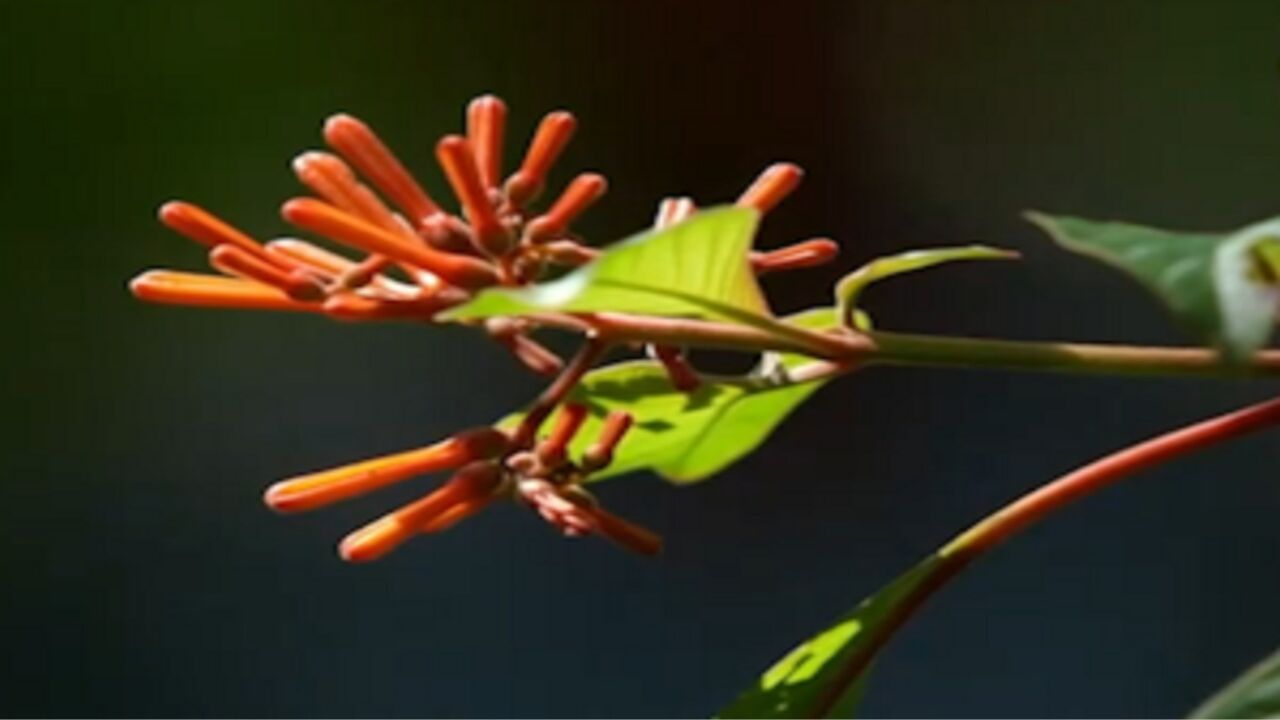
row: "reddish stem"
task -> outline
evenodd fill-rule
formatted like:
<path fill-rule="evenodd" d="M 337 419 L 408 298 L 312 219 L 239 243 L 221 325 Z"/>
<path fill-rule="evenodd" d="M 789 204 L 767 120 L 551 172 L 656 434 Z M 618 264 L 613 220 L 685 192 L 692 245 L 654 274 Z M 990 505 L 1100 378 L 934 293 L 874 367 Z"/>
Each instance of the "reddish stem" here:
<path fill-rule="evenodd" d="M 1141 471 L 1177 458 L 1280 423 L 1280 402 L 1278 398 L 1193 424 L 1121 450 L 1060 477 L 1021 497 L 959 535 L 937 553 L 939 564 L 894 607 L 882 622 L 867 630 L 873 635 L 846 662 L 812 710 L 811 717 L 827 717 L 845 692 L 865 671 L 878 652 L 888 641 L 939 588 L 982 554 L 1053 512 L 1088 494 L 1100 490 Z"/>

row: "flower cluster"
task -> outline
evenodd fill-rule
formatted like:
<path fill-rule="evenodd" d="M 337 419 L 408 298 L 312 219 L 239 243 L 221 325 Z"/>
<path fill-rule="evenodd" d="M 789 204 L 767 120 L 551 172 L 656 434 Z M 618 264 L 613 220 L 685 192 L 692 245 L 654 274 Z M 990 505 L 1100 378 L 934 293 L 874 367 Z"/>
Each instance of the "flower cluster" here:
<path fill-rule="evenodd" d="M 209 263 L 220 275 L 153 269 L 136 277 L 129 286 L 137 298 L 157 303 L 320 313 L 342 320 L 433 320 L 439 312 L 465 302 L 484 287 L 529 285 L 554 268 L 572 268 L 589 262 L 599 254 L 572 231 L 572 224 L 608 189 L 605 177 L 592 171 L 577 175 L 548 207 L 538 213 L 531 208 L 544 191 L 549 173 L 576 130 L 576 118 L 564 110 L 550 113 L 539 124 L 518 168 L 504 179 L 502 168 L 507 108 L 499 98 L 484 95 L 468 104 L 465 135 L 445 135 L 436 145 L 436 157 L 461 207 L 454 215 L 432 199 L 370 126 L 347 114 L 332 115 L 324 124 L 323 137 L 333 152 L 307 151 L 293 159 L 293 171 L 314 196 L 290 199 L 281 206 L 282 218 L 301 229 L 362 254 L 351 258 L 302 239 L 282 238 L 263 243 L 194 204 L 175 200 L 160 207 L 159 218 L 169 228 L 209 248 Z M 516 431 L 482 428 L 462 432 L 431 446 L 291 479 L 272 486 L 265 495 L 268 505 L 281 512 L 309 510 L 426 473 L 452 469 L 456 473 L 438 490 L 349 535 L 340 546 L 343 558 L 355 561 L 378 558 L 415 534 L 441 531 L 503 496 L 521 500 L 568 535 L 599 533 L 639 552 L 656 553 L 661 541 L 654 535 L 604 511 L 580 485 L 585 476 L 606 466 L 631 422 L 626 414 L 610 415 L 599 438 L 580 462 L 570 461 L 564 450 L 582 423 L 583 408 L 562 402 L 590 363 L 573 368 L 529 335 L 535 327 L 520 318 L 496 318 L 483 323 L 484 331 L 534 373 L 559 377 Z M 833 241 L 817 238 L 769 252 L 752 252 L 751 263 L 757 273 L 806 267 L 828 261 L 837 253 Z M 803 173 L 793 164 L 779 163 L 767 168 L 736 202 L 766 213 L 795 188 Z M 700 380 L 678 348 L 655 345 L 648 351 L 665 366 L 675 387 L 694 389 Z M 677 223 L 697 211 L 688 197 L 662 200 L 654 223 L 657 228 Z M 540 425 L 559 407 L 550 435 L 538 440 Z"/>

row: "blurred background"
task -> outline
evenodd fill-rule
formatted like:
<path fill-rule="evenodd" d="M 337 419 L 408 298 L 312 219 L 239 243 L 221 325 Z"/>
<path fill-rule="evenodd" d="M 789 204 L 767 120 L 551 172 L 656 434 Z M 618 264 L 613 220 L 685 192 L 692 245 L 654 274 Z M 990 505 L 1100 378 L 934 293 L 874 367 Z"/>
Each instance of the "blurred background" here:
<path fill-rule="evenodd" d="M 203 268 L 202 250 L 155 223 L 154 208 L 171 197 L 195 200 L 264 238 L 286 231 L 277 204 L 299 190 L 286 164 L 295 153 L 318 145 L 321 119 L 348 110 L 374 125 L 439 198 L 448 196 L 431 157 L 436 138 L 461 127 L 463 103 L 480 92 L 498 92 L 511 105 L 510 163 L 543 112 L 570 107 L 582 124 L 555 177 L 595 168 L 611 177 L 611 194 L 580 226 L 602 243 L 646 226 L 660 196 L 685 192 L 706 203 L 731 199 L 771 160 L 794 159 L 809 171 L 801 191 L 767 219 L 761 246 L 829 234 L 846 248 L 838 265 L 766 282 L 780 311 L 826 302 L 830 282 L 856 263 L 903 248 L 982 241 L 1023 250 L 1026 262 L 952 267 L 879 285 L 867 301 L 883 328 L 1034 339 L 1183 343 L 1161 309 L 1119 276 L 1057 251 L 1018 216 L 1025 207 L 1189 229 L 1227 229 L 1280 213 L 1280 7 L 1273 2 L 897 0 L 774 4 L 649 2 L 5 2 L 3 156 L 4 431 L 0 454 L 0 712 L 11 715 L 572 716 L 708 716 L 784 652 L 989 510 L 1059 473 L 1127 443 L 1276 392 L 1276 382 L 1133 380 L 877 368 L 830 386 L 799 410 L 762 450 L 706 484 L 677 489 L 642 474 L 599 487 L 609 506 L 664 533 L 668 551 L 658 560 L 636 558 L 598 540 L 566 542 L 511 506 L 368 566 L 344 566 L 333 550 L 341 535 L 431 485 L 430 479 L 305 517 L 277 517 L 260 505 L 262 488 L 288 475 L 422 444 L 522 405 L 540 386 L 493 345 L 459 329 L 337 324 L 318 318 L 164 308 L 133 302 L 125 282 L 145 267 Z M 864 706 L 868 716 L 1177 716 L 1280 642 L 1278 437 L 1272 432 L 1157 470 L 1073 507 L 980 563 L 936 599 L 881 657 Z"/>

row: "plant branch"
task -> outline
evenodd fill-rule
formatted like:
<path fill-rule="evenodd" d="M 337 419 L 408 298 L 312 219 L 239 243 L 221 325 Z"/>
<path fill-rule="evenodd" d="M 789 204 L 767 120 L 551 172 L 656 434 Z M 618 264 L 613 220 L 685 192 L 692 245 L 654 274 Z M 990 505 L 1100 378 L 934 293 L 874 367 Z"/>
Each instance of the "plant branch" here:
<path fill-rule="evenodd" d="M 618 343 L 651 343 L 757 352 L 772 351 L 796 353 L 836 363 L 844 370 L 869 364 L 996 369 L 1091 374 L 1164 375 L 1218 377 L 1280 375 L 1280 350 L 1263 350 L 1242 363 L 1226 363 L 1214 349 L 1191 347 L 1155 347 L 1102 344 L 1017 341 L 880 332 L 817 331 L 791 326 L 785 336 L 760 327 L 691 319 L 608 313 L 575 315 L 548 313 L 529 317 L 538 324 L 577 331 L 594 330 L 603 339 Z"/>
<path fill-rule="evenodd" d="M 1274 399 L 1170 432 L 1114 453 L 1060 477 L 1021 497 L 959 535 L 941 549 L 933 559 L 937 564 L 870 632 L 875 634 L 846 663 L 812 710 L 812 717 L 827 717 L 850 685 L 858 680 L 877 653 L 887 642 L 939 588 L 984 553 L 1052 513 L 1087 495 L 1107 487 L 1148 468 L 1280 423 L 1280 399 Z"/>
<path fill-rule="evenodd" d="M 540 394 L 515 430 L 512 440 L 513 446 L 517 448 L 527 448 L 536 437 L 538 429 L 554 409 L 559 405 L 597 361 L 605 354 L 610 344 L 598 336 L 589 335 L 580 349 L 551 384 Z"/>

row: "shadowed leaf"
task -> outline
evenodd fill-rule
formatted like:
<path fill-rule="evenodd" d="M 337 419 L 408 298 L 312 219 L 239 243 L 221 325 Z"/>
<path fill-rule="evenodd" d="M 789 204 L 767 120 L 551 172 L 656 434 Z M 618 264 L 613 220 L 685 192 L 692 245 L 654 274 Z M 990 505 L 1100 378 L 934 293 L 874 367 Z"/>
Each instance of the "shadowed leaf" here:
<path fill-rule="evenodd" d="M 722 207 L 701 211 L 689 219 L 667 228 L 642 233 L 609 247 L 598 259 L 556 280 L 523 288 L 492 288 L 479 293 L 474 299 L 443 314 L 441 318 L 459 320 L 550 311 L 575 312 L 615 312 L 665 316 L 684 316 L 770 327 L 775 325 L 748 260 L 759 216 L 753 209 Z"/>
<path fill-rule="evenodd" d="M 1176 319 L 1203 343 L 1220 348 L 1230 359 L 1246 357 L 1269 342 L 1280 298 L 1274 264 L 1280 252 L 1280 220 L 1267 221 L 1233 233 L 1191 233 L 1173 232 L 1119 222 L 1096 222 L 1077 218 L 1028 213 L 1027 217 L 1067 250 L 1102 261 L 1131 275 L 1169 307 Z"/>
<path fill-rule="evenodd" d="M 610 410 L 625 410 L 633 414 L 633 427 L 616 451 L 612 465 L 590 477 L 592 482 L 647 468 L 676 483 L 690 483 L 705 479 L 748 454 L 766 439 L 787 415 L 825 382 L 786 383 L 785 371 L 811 361 L 802 355 L 768 353 L 756 372 L 740 378 L 709 378 L 691 393 L 675 390 L 661 364 L 647 360 L 618 363 L 588 373 L 569 398 L 590 408 L 590 414 L 569 450 L 577 458 L 593 440 Z M 833 308 L 817 308 L 785 319 L 808 329 L 833 328 L 835 315 Z M 499 425 L 510 426 L 519 421 L 522 413 L 506 417 Z M 544 427 L 554 425 L 554 416 Z"/>
<path fill-rule="evenodd" d="M 770 718 L 853 717 L 860 700 L 872 659 L 892 628 L 894 619 L 920 597 L 928 583 L 944 579 L 941 574 L 949 568 L 941 554 L 935 554 L 898 578 L 826 628 L 792 650 L 763 673 L 754 685 L 716 715 L 721 718 Z"/>
<path fill-rule="evenodd" d="M 1255 665 L 1192 712 L 1190 718 L 1228 718 L 1237 719 L 1280 718 L 1280 652 L 1276 652 Z"/>

